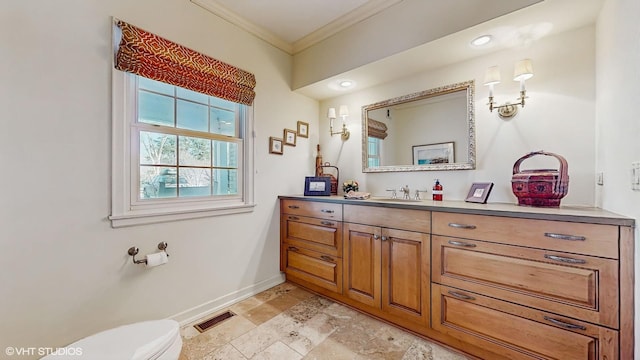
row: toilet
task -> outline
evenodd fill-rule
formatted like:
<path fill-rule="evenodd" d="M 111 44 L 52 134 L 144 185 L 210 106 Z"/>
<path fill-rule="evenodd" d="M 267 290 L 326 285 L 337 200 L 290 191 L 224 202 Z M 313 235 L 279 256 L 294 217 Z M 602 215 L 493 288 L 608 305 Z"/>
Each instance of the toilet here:
<path fill-rule="evenodd" d="M 111 329 L 86 337 L 63 348 L 58 349 L 56 353 L 45 356 L 40 360 L 77 360 L 81 359 L 102 360 L 178 360 L 181 351 L 182 345 L 178 322 L 171 320 L 153 320 L 126 325 Z"/>

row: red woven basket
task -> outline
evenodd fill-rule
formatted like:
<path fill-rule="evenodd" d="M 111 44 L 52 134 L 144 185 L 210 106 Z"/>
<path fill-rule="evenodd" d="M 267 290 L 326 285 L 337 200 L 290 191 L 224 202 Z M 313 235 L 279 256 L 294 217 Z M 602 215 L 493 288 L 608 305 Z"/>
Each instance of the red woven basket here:
<path fill-rule="evenodd" d="M 523 206 L 546 207 L 559 207 L 561 199 L 567 195 L 569 178 L 568 173 L 568 165 L 565 158 L 557 154 L 541 151 L 536 151 L 528 154 L 518 159 L 513 166 L 512 191 L 518 199 L 518 204 Z M 520 170 L 520 165 L 524 160 L 537 155 L 552 156 L 559 160 L 560 166 L 558 170 L 550 169 Z"/>

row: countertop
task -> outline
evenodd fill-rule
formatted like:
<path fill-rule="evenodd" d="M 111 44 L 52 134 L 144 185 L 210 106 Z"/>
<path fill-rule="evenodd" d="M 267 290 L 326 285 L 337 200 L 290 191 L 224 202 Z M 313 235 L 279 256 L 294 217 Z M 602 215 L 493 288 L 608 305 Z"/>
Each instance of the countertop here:
<path fill-rule="evenodd" d="M 279 199 L 301 200 L 381 207 L 413 209 L 444 212 L 497 216 L 503 216 L 519 218 L 551 220 L 635 227 L 634 219 L 594 207 L 580 206 L 561 206 L 557 208 L 545 208 L 524 206 L 508 203 L 494 203 L 482 204 L 459 201 L 408 200 L 379 197 L 374 197 L 364 200 L 345 199 L 341 196 L 314 196 L 292 195 L 280 195 Z"/>

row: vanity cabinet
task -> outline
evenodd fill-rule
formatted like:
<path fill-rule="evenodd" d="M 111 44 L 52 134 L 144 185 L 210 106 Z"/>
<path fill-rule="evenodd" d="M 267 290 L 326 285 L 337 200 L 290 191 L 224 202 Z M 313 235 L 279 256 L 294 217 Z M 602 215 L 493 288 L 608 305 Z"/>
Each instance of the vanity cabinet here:
<path fill-rule="evenodd" d="M 342 293 L 342 241 L 342 205 L 293 200 L 282 200 L 281 205 L 281 271 L 285 272 L 287 278 L 293 281 L 302 280 L 336 293 Z"/>
<path fill-rule="evenodd" d="M 510 359 L 617 359 L 620 323 L 620 281 L 618 253 L 618 226 L 433 212 L 432 256 L 433 306 L 432 325 L 435 330 L 502 355 Z"/>
<path fill-rule="evenodd" d="M 429 321 L 430 297 L 429 281 L 430 277 L 430 212 L 426 211 L 398 209 L 392 210 L 367 206 L 344 205 L 344 295 L 361 304 L 381 310 L 385 313 L 405 320 L 427 325 Z"/>
<path fill-rule="evenodd" d="M 281 268 L 289 281 L 389 322 L 482 359 L 500 360 L 523 359 L 573 359 L 626 360 L 634 357 L 634 221 L 599 209 L 575 208 L 543 209 L 504 204 L 471 204 L 459 202 L 399 202 L 351 201 L 336 197 L 300 197 L 281 197 Z"/>

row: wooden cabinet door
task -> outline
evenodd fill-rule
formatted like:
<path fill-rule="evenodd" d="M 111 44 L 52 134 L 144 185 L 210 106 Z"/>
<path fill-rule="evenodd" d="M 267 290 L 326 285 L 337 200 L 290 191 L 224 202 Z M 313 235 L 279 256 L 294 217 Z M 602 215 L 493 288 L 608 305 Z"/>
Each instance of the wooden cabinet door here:
<path fill-rule="evenodd" d="M 381 231 L 379 227 L 349 223 L 345 223 L 343 228 L 344 240 L 343 246 L 344 274 L 344 295 L 352 299 L 372 307 L 380 308 L 381 304 L 380 295 L 381 275 L 380 271 L 381 261 Z"/>
<path fill-rule="evenodd" d="M 381 233 L 382 255 L 382 308 L 385 312 L 416 322 L 427 325 L 429 323 L 430 295 L 430 245 L 429 234 L 382 228 Z"/>

